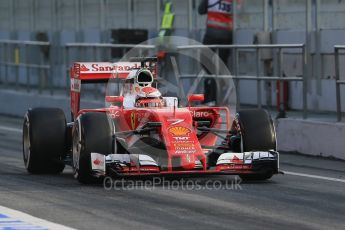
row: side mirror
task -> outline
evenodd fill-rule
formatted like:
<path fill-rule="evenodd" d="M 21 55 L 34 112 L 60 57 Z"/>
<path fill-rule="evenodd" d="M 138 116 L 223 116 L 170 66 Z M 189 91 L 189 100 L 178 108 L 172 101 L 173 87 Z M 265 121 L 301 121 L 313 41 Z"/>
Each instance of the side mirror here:
<path fill-rule="evenodd" d="M 204 94 L 191 94 L 193 95 L 189 95 L 188 98 L 188 105 L 191 106 L 192 102 L 195 101 L 202 101 L 200 102 L 204 101 Z"/>
<path fill-rule="evenodd" d="M 106 96 L 105 99 L 106 102 L 109 103 L 113 104 L 116 103 L 120 103 L 122 107 L 124 99 L 124 97 L 122 96 Z"/>

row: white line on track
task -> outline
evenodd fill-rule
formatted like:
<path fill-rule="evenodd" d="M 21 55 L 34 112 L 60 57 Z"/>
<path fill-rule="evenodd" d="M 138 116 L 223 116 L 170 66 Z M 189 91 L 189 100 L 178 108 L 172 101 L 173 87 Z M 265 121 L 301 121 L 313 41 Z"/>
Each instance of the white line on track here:
<path fill-rule="evenodd" d="M 37 218 L 25 213 L 2 206 L 0 206 L 0 229 L 21 229 L 44 230 L 48 229 L 55 230 L 73 230 L 73 228 L 51 222 L 48 221 L 43 219 Z"/>
<path fill-rule="evenodd" d="M 289 175 L 304 177 L 318 179 L 330 181 L 345 183 L 345 180 L 343 179 L 341 179 L 329 177 L 315 175 L 300 173 L 292 172 L 288 171 L 284 171 L 284 174 Z"/>
<path fill-rule="evenodd" d="M 0 130 L 8 131 L 15 132 L 22 132 L 22 130 L 17 128 L 15 128 L 4 126 L 0 126 Z"/>

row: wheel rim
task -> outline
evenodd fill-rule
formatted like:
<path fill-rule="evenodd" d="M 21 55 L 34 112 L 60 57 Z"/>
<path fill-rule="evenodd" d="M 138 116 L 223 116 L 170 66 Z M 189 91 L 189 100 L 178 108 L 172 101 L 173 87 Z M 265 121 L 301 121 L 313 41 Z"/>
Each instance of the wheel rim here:
<path fill-rule="evenodd" d="M 232 126 L 232 130 L 235 131 L 236 131 L 237 135 L 241 136 L 240 137 L 240 146 L 241 152 L 244 152 L 243 134 L 241 128 L 240 122 L 238 116 L 236 116 L 233 122 Z"/>
<path fill-rule="evenodd" d="M 75 178 L 78 177 L 79 161 L 80 155 L 81 145 L 79 137 L 79 130 L 76 126 L 73 137 L 72 151 L 73 155 L 73 166 L 74 174 Z"/>
<path fill-rule="evenodd" d="M 30 161 L 31 151 L 30 134 L 30 125 L 28 117 L 26 115 L 23 131 L 23 149 L 24 163 L 26 167 L 27 168 L 28 168 Z"/>

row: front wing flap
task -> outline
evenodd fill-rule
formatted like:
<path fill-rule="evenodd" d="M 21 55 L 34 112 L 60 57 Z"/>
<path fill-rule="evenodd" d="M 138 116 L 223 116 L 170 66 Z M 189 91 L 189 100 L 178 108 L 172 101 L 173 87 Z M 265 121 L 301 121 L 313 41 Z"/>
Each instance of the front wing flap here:
<path fill-rule="evenodd" d="M 162 169 L 156 161 L 150 156 L 143 154 L 110 154 L 106 156 L 98 153 L 91 153 L 91 167 L 95 176 L 105 176 L 109 175 L 122 176 L 155 175 L 178 174 L 232 174 L 236 175 L 241 174 L 254 174 L 263 172 L 268 170 L 272 170 L 274 174 L 279 172 L 279 153 L 276 151 L 253 151 L 249 152 L 239 153 L 227 152 L 220 155 L 215 166 L 211 167 L 203 168 L 201 162 L 196 160 L 195 165 L 195 169 L 191 170 L 186 170 L 176 169 L 170 170 Z"/>

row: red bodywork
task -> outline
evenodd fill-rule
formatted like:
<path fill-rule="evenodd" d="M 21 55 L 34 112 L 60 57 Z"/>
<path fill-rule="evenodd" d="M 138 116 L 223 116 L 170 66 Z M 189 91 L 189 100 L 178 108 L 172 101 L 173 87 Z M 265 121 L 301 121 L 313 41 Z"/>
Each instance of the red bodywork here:
<path fill-rule="evenodd" d="M 92 109 L 80 109 L 80 95 L 81 83 L 85 81 L 90 82 L 103 82 L 113 78 L 126 78 L 130 68 L 139 66 L 138 63 L 125 62 L 121 63 L 115 63 L 115 68 L 113 63 L 75 63 L 71 69 L 71 110 L 74 121 L 82 114 L 88 112 L 101 112 L 108 113 L 113 119 L 116 124 L 116 132 L 121 132 L 139 129 L 143 127 L 147 122 L 161 122 L 161 127 L 157 128 L 157 134 L 161 140 L 165 143 L 167 155 L 167 164 L 164 170 L 153 166 L 138 167 L 133 162 L 133 165 L 119 169 L 119 173 L 126 175 L 141 175 L 157 173 L 161 174 L 200 173 L 234 173 L 238 172 L 245 173 L 249 172 L 251 165 L 244 165 L 242 161 L 237 164 L 227 165 L 221 165 L 212 168 L 208 167 L 206 153 L 211 149 L 202 146 L 215 146 L 218 139 L 217 135 L 211 132 L 198 133 L 196 121 L 201 120 L 207 120 L 210 124 L 210 128 L 225 129 L 230 130 L 230 110 L 226 107 L 196 107 L 174 108 L 163 107 L 161 108 L 135 108 L 125 109 L 121 106 L 112 106 L 108 108 Z M 125 138 L 130 147 L 138 138 L 136 135 L 131 135 Z M 196 170 L 196 161 L 201 162 L 202 167 Z M 178 169 L 173 165 L 176 161 L 180 163 Z M 116 75 L 113 73 L 117 67 Z"/>

